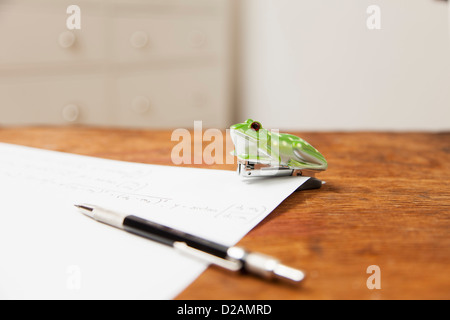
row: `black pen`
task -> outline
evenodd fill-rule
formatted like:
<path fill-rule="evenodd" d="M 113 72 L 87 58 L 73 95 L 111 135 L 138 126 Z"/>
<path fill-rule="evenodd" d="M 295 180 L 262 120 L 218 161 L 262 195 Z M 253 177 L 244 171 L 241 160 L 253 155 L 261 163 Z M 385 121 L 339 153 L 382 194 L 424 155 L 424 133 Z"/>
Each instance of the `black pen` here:
<path fill-rule="evenodd" d="M 176 250 L 189 255 L 193 256 L 231 271 L 243 271 L 260 276 L 267 279 L 277 279 L 295 283 L 301 282 L 305 276 L 302 271 L 283 265 L 276 259 L 272 257 L 258 253 L 250 252 L 240 247 L 235 246 L 229 247 L 177 230 L 144 219 L 133 215 L 129 215 L 118 212 L 112 211 L 89 205 L 75 205 L 83 214 L 98 221 L 138 235 L 172 247 Z"/>

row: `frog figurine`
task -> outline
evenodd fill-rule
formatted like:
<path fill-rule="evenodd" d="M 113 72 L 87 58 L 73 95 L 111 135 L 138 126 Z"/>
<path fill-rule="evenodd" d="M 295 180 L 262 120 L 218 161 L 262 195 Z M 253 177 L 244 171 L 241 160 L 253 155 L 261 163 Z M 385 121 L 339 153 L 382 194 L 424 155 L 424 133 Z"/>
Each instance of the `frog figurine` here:
<path fill-rule="evenodd" d="M 230 126 L 230 135 L 235 147 L 233 154 L 238 158 L 238 171 L 240 175 L 247 177 L 279 175 L 304 175 L 313 177 L 316 172 L 322 171 L 326 170 L 328 165 L 324 156 L 316 149 L 304 140 L 294 135 L 267 130 L 263 128 L 260 122 L 249 119 L 247 121 Z"/>

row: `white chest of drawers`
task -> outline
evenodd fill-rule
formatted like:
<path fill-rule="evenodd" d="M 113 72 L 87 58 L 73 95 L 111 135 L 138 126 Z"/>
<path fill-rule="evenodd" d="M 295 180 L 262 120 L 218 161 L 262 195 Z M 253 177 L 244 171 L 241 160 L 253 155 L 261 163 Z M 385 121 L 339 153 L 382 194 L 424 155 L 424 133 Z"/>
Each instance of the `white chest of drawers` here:
<path fill-rule="evenodd" d="M 194 120 L 203 120 L 205 126 L 218 127 L 228 126 L 230 119 L 230 65 L 231 55 L 230 26 L 230 3 L 226 0 L 190 0 L 78 1 L 77 5 L 81 8 L 81 30 L 68 30 L 66 26 L 66 9 L 72 2 L 63 0 L 17 0 L 0 2 L 0 126 L 15 125 L 58 125 L 73 124 L 106 126 L 163 128 L 172 127 L 192 127 Z"/>

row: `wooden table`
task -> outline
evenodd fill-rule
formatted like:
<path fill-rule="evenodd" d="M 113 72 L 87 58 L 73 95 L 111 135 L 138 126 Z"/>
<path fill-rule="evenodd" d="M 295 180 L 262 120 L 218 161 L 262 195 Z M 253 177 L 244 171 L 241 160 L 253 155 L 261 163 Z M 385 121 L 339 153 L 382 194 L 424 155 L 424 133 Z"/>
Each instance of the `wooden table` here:
<path fill-rule="evenodd" d="M 305 270 L 309 276 L 302 286 L 296 287 L 266 282 L 253 277 L 233 274 L 211 267 L 183 292 L 179 295 L 178 299 L 450 299 L 450 184 L 450 133 L 305 133 L 297 133 L 320 150 L 329 161 L 329 169 L 318 176 L 327 182 L 321 189 L 294 193 L 239 243 L 250 249 L 278 257 L 287 264 Z M 0 129 L 0 141 L 10 143 L 112 159 L 166 165 L 171 165 L 171 151 L 177 142 L 171 142 L 171 131 L 154 131 L 76 128 L 28 128 Z M 379 266 L 381 271 L 381 289 L 369 290 L 366 284 L 368 277 L 367 268 L 372 265 Z M 225 164 L 200 167 L 235 170 L 235 165 Z"/>

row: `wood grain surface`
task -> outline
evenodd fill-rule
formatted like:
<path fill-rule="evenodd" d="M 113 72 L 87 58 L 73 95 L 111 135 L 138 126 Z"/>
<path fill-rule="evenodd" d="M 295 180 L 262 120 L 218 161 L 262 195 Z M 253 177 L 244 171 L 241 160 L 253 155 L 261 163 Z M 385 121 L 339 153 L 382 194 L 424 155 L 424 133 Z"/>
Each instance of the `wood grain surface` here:
<path fill-rule="evenodd" d="M 294 193 L 245 237 L 239 243 L 246 248 L 275 256 L 287 264 L 304 270 L 308 275 L 303 285 L 295 287 L 282 284 L 263 281 L 255 277 L 230 273 L 211 267 L 176 298 L 181 299 L 450 299 L 450 293 L 450 133 L 319 133 L 303 132 L 296 133 L 321 151 L 329 162 L 329 170 L 317 176 L 327 182 L 321 189 Z M 0 129 L 0 142 L 9 143 L 111 159 L 172 166 L 171 150 L 178 143 L 171 141 L 171 131 L 126 130 L 86 128 L 44 128 L 29 128 Z M 368 290 L 366 283 L 368 276 L 366 269 L 372 265 L 380 266 L 381 273 L 381 290 Z M 187 165 L 193 167 L 235 170 L 235 164 L 215 164 L 211 165 Z"/>

